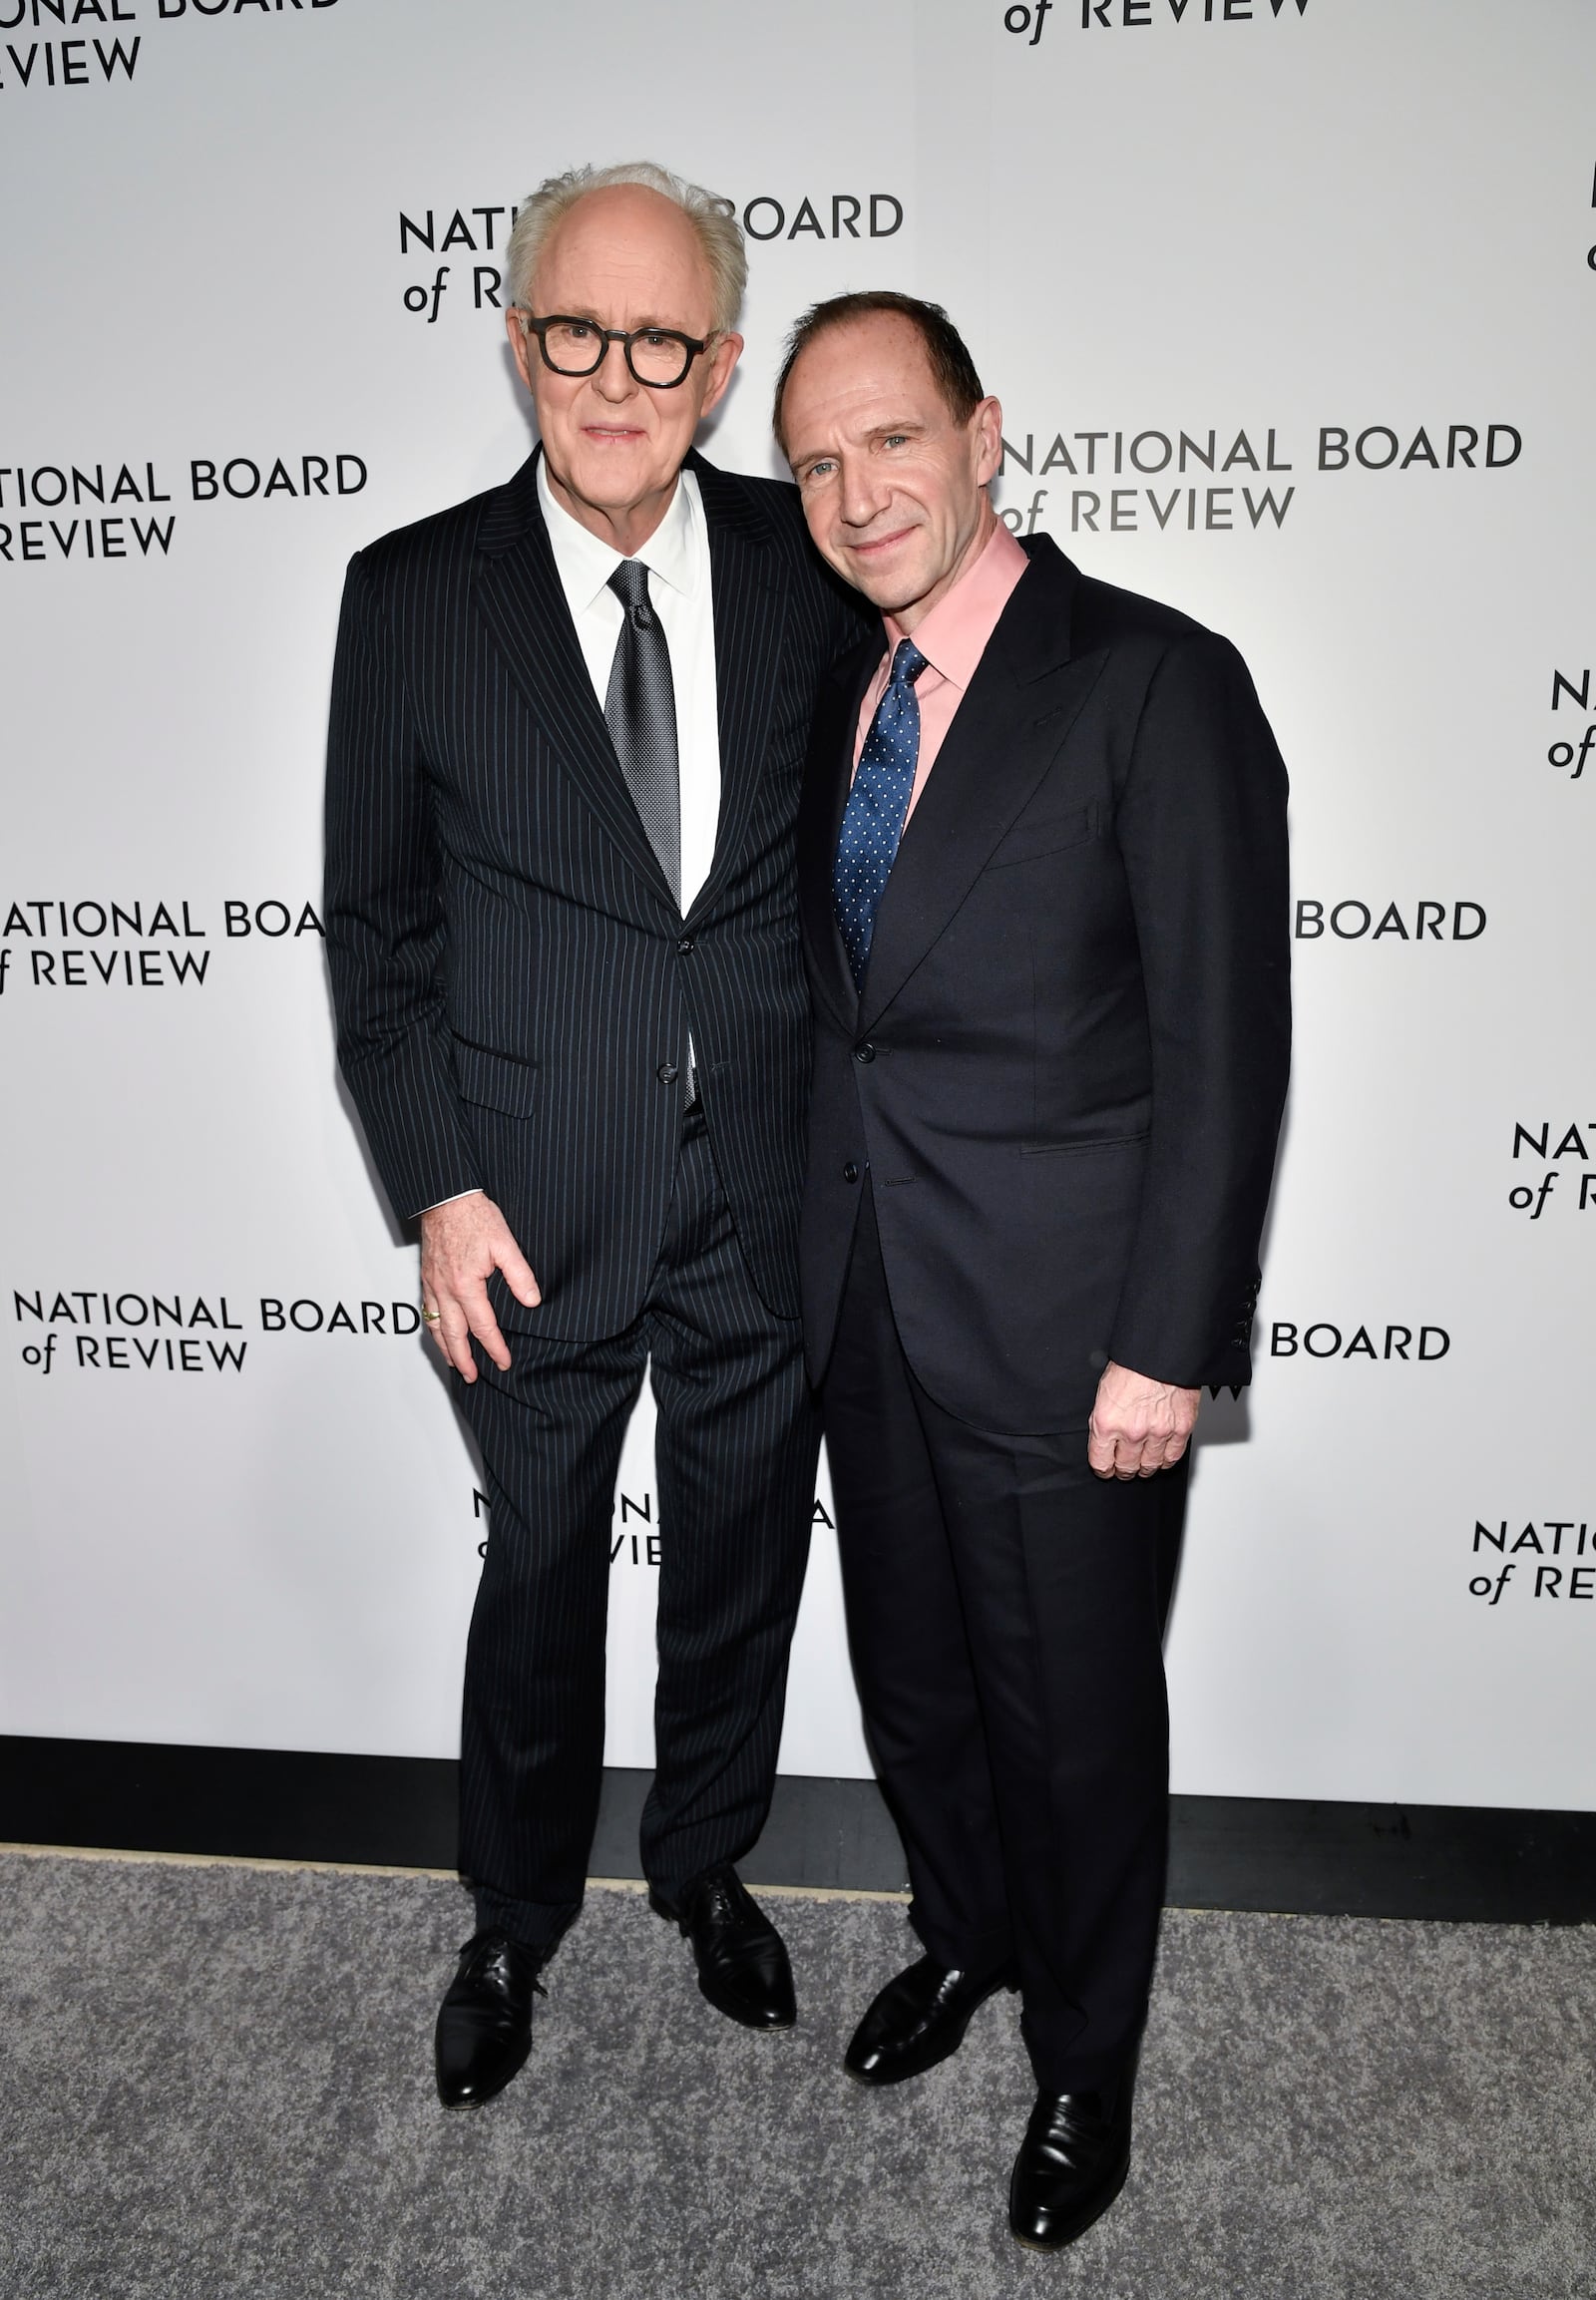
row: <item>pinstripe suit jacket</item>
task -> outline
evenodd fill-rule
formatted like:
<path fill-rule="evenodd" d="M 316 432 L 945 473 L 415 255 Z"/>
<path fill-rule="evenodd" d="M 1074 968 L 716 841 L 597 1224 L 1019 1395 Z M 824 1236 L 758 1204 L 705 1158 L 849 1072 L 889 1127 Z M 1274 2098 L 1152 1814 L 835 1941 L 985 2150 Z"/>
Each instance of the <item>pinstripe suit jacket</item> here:
<path fill-rule="evenodd" d="M 504 1326 L 576 1342 L 618 1332 L 637 1316 L 662 1235 L 677 1160 L 682 1064 L 690 1027 L 711 1142 L 752 1279 L 773 1314 L 797 1315 L 796 1240 L 810 1043 L 796 907 L 793 826 L 812 709 L 821 673 L 861 629 L 856 609 L 811 554 L 792 488 L 721 473 L 694 455 L 710 544 L 722 797 L 712 870 L 682 920 L 622 780 L 559 580 L 537 495 L 535 454 L 508 485 L 386 538 L 356 556 L 348 572 L 333 681 L 326 811 L 326 924 L 341 1065 L 394 1209 L 406 1215 L 478 1186 L 498 1203 L 539 1278 L 544 1307 L 525 1313 L 495 1278 L 494 1307 Z"/>

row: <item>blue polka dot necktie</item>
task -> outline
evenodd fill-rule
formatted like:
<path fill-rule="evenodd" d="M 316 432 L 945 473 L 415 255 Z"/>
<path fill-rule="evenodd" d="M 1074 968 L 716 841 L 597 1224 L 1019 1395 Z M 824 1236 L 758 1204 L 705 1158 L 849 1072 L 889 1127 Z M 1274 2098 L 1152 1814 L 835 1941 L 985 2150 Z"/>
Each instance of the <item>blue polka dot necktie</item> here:
<path fill-rule="evenodd" d="M 895 650 L 889 681 L 865 739 L 842 821 L 834 867 L 834 900 L 836 917 L 857 988 L 862 985 L 871 947 L 877 910 L 897 853 L 915 780 L 920 740 L 920 713 L 914 683 L 928 659 L 907 637 Z"/>

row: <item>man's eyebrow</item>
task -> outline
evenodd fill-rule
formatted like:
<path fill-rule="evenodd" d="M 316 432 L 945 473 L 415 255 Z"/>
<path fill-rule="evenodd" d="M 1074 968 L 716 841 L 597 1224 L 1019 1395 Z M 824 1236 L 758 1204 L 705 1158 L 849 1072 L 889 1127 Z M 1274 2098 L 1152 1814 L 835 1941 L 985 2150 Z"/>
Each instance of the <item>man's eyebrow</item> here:
<path fill-rule="evenodd" d="M 659 319 L 649 317 L 635 322 L 622 332 L 633 334 L 654 331 L 692 336 L 693 331 L 680 321 Z M 611 323 L 590 308 L 582 310 L 568 310 L 554 316 L 581 321 L 599 329 L 607 329 Z"/>

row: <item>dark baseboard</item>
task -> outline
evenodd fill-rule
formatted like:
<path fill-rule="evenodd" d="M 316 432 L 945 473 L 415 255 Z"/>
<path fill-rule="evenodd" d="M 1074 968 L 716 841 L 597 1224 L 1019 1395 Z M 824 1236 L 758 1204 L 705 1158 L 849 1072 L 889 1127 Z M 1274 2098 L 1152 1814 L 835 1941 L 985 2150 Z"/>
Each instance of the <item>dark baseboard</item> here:
<path fill-rule="evenodd" d="M 0 1842 L 444 1869 L 455 1862 L 457 1765 L 445 1760 L 0 1736 Z M 1596 1921 L 1596 1813 L 1177 1795 L 1172 1802 L 1169 1904 L 1176 1907 L 1516 1923 Z M 898 1892 L 905 1889 L 905 1864 L 897 1833 L 874 1782 L 782 1776 L 764 1835 L 741 1867 L 753 1884 Z M 596 1876 L 636 1877 L 637 1820 L 649 1775 L 641 1770 L 608 1769 L 590 1869 Z"/>
<path fill-rule="evenodd" d="M 456 1858 L 458 1765 L 451 1760 L 47 1738 L 0 1737 L 0 1842 L 422 1868 L 452 1868 Z"/>
<path fill-rule="evenodd" d="M 1176 1796 L 1172 1799 L 1168 1904 L 1173 1907 L 1502 1923 L 1584 1923 L 1596 1921 L 1596 1812 L 1448 1806 L 1414 1806 L 1243 1797 Z"/>

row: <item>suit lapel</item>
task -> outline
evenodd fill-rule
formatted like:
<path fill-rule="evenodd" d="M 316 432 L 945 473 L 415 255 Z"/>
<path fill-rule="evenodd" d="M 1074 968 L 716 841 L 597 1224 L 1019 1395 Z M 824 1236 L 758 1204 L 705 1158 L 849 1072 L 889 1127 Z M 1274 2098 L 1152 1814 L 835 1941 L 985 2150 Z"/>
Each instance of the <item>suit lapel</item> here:
<path fill-rule="evenodd" d="M 720 767 L 720 799 L 716 844 L 709 874 L 691 909 L 696 913 L 715 901 L 731 871 L 755 801 L 767 748 L 767 731 L 779 673 L 786 620 L 783 610 L 787 576 L 770 545 L 769 531 L 744 490 L 693 452 L 687 465 L 697 478 L 704 509 L 710 551 Z"/>
<path fill-rule="evenodd" d="M 1077 572 L 1044 538 L 1027 553 L 1032 562 L 1005 605 L 907 827 L 879 909 L 859 1014 L 859 1027 L 868 1031 L 891 1003 L 965 901 L 995 848 L 1041 780 L 1102 668 L 1102 652 L 1070 657 L 1070 612 Z"/>
<path fill-rule="evenodd" d="M 477 602 L 525 699 L 564 767 L 648 891 L 674 908 L 672 895 L 646 837 L 619 768 L 601 710 L 598 704 L 557 571 L 537 493 L 537 452 L 491 505 L 480 533 L 476 592 Z"/>
<path fill-rule="evenodd" d="M 814 983 L 844 1027 L 852 1032 L 858 1015 L 858 997 L 834 912 L 834 861 L 851 778 L 853 739 L 863 698 L 885 648 L 880 628 L 833 667 L 823 686 L 816 712 L 799 809 L 797 836 L 800 901 Z"/>

